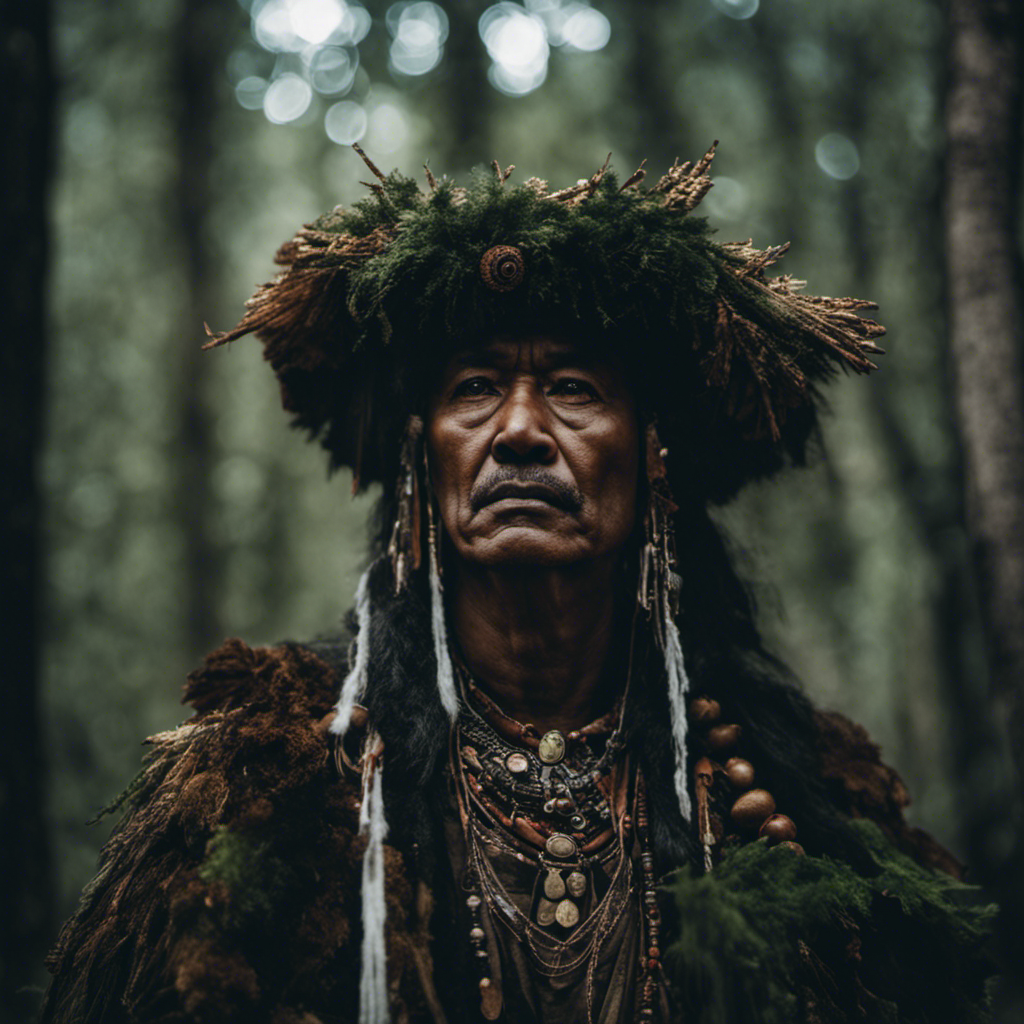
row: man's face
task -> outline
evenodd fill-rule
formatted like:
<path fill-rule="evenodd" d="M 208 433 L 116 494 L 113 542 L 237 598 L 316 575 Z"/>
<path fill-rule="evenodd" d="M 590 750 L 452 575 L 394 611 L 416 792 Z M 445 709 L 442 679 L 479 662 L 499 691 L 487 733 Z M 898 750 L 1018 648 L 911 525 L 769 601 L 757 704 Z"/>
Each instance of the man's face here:
<path fill-rule="evenodd" d="M 617 554 L 629 538 L 635 521 L 639 454 L 638 427 L 633 396 L 621 367 L 611 362 L 593 359 L 576 347 L 545 335 L 520 338 L 499 338 L 482 347 L 457 354 L 446 367 L 432 395 L 428 415 L 427 438 L 432 480 L 446 531 L 459 558 L 487 566 L 566 566 Z"/>

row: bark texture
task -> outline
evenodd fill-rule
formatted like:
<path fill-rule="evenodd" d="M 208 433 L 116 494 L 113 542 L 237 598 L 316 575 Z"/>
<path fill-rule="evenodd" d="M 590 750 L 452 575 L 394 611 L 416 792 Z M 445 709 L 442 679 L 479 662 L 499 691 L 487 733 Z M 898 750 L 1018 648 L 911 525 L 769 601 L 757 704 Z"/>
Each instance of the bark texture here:
<path fill-rule="evenodd" d="M 0 869 L 9 885 L 0 913 L 0 947 L 3 951 L 0 1021 L 28 1019 L 36 997 L 29 988 L 40 980 L 35 973 L 49 935 L 53 907 L 50 850 L 44 811 L 43 763 L 39 705 L 40 512 L 38 466 L 43 430 L 42 404 L 46 348 L 46 270 L 48 262 L 47 204 L 52 163 L 53 90 L 50 45 L 50 4 L 39 0 L 5 4 L 0 19 L 0 72 L 4 95 L 0 165 L 4 184 L 2 218 L 8 260 L 3 277 L 4 343 L 2 349 L 2 424 L 4 476 L 2 525 L 6 636 L 3 693 L 4 712 L 0 719 L 0 818 L 3 822 Z"/>
<path fill-rule="evenodd" d="M 946 221 L 952 355 L 966 476 L 966 511 L 988 643 L 993 699 L 1019 770 L 1024 762 L 1024 334 L 1022 330 L 1020 249 L 1017 234 L 1021 169 L 1021 42 L 1024 11 L 1017 0 L 952 0 L 950 7 L 950 72 L 947 117 L 948 148 Z M 1024 941 L 1013 923 L 1023 909 L 1018 855 L 989 852 L 988 877 L 998 885 L 1003 906 L 1007 966 L 1024 964 Z M 1024 998 L 1018 979 L 1011 979 L 1006 1020 L 1024 1017 Z"/>

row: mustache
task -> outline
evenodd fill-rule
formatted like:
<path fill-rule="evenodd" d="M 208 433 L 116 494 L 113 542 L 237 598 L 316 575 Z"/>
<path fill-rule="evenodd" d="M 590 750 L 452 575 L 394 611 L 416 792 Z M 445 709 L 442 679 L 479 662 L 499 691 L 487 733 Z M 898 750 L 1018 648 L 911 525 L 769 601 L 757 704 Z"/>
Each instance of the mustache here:
<path fill-rule="evenodd" d="M 507 466 L 497 469 L 475 485 L 470 493 L 470 506 L 474 513 L 501 497 L 495 494 L 499 487 L 510 482 L 526 485 L 532 484 L 543 488 L 551 494 L 544 496 L 556 506 L 570 512 L 577 512 L 583 507 L 583 496 L 577 488 L 541 467 L 534 466 Z"/>

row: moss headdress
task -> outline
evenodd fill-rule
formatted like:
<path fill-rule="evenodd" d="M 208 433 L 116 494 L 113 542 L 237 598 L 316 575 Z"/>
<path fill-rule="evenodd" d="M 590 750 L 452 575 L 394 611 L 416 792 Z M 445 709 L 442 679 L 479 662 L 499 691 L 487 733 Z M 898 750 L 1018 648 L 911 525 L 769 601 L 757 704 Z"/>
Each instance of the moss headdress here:
<path fill-rule="evenodd" d="M 333 466 L 350 465 L 359 484 L 395 480 L 402 429 L 410 413 L 422 411 L 426 386 L 452 350 L 501 334 L 542 331 L 612 348 L 625 357 L 646 414 L 657 419 L 661 440 L 672 453 L 672 475 L 684 473 L 686 490 L 717 502 L 729 498 L 747 480 L 772 474 L 788 457 L 799 463 L 815 416 L 815 386 L 843 366 L 866 373 L 883 328 L 858 313 L 876 306 L 865 300 L 802 295 L 803 282 L 764 274 L 788 246 L 757 250 L 747 243 L 716 243 L 705 220 L 691 215 L 709 188 L 713 148 L 696 164 L 678 162 L 650 189 L 642 189 L 642 168 L 620 187 L 607 164 L 588 179 L 556 192 L 536 178 L 514 187 L 498 164 L 466 189 L 427 173 L 428 191 L 396 172 L 385 176 L 363 155 L 377 180 L 369 185 L 373 194 L 350 210 L 337 208 L 303 229 L 276 254 L 284 271 L 255 292 L 238 327 L 213 337 L 212 347 L 255 331 L 280 381 L 284 405 L 329 450 Z"/>

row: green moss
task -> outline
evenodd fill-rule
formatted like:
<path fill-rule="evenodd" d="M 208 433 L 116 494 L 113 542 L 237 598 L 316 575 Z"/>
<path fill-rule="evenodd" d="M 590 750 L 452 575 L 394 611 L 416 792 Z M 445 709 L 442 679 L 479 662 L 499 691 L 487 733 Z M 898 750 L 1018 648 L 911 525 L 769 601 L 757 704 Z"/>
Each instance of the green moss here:
<path fill-rule="evenodd" d="M 227 924 L 232 927 L 244 927 L 251 924 L 263 929 L 269 927 L 283 906 L 283 900 L 293 880 L 293 873 L 283 861 L 271 853 L 271 844 L 231 830 L 225 826 L 220 826 L 207 843 L 204 859 L 199 869 L 200 878 L 209 883 L 219 882 L 229 890 L 230 900 L 227 910 Z"/>
<path fill-rule="evenodd" d="M 873 825 L 857 823 L 876 862 L 878 873 L 865 878 L 845 864 L 825 858 L 798 856 L 783 848 L 769 849 L 762 840 L 733 850 L 709 876 L 679 872 L 668 884 L 678 917 L 674 937 L 666 953 L 666 969 L 688 1021 L 710 1024 L 744 1021 L 783 1024 L 803 1019 L 803 1005 L 812 998 L 824 1020 L 862 1019 L 852 1012 L 855 1005 L 870 1011 L 864 1020 L 903 1022 L 981 1022 L 989 1019 L 984 983 L 993 971 L 987 946 L 995 909 L 981 901 L 977 890 L 921 868 L 894 849 Z"/>

